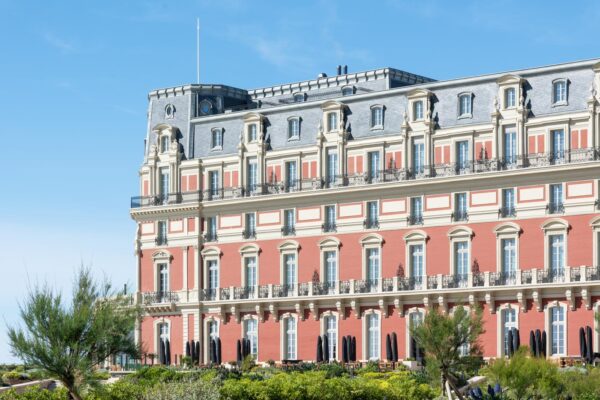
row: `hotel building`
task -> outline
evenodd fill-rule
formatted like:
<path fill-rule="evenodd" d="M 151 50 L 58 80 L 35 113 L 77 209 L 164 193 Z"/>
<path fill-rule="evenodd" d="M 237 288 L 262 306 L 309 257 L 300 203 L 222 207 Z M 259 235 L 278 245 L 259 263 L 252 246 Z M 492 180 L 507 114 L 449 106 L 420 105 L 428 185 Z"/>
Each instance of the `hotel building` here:
<path fill-rule="evenodd" d="M 200 341 L 200 360 L 207 363 L 209 339 L 220 337 L 223 363 L 236 358 L 236 340 L 247 337 L 257 361 L 315 360 L 317 335 L 328 335 L 332 358 L 341 360 L 341 336 L 356 336 L 358 360 L 384 359 L 386 334 L 397 333 L 400 359 L 411 355 L 410 323 L 416 323 L 435 305 L 450 313 L 457 304 L 482 307 L 486 332 L 481 336 L 485 357 L 503 357 L 508 330 L 518 327 L 523 343 L 533 329 L 546 330 L 548 357 L 579 355 L 579 327 L 594 326 L 594 314 L 600 308 L 600 94 L 600 59 L 443 81 L 439 81 L 388 67 L 353 74 L 340 66 L 332 77 L 321 73 L 316 79 L 251 90 L 211 84 L 193 84 L 152 91 L 149 95 L 148 122 L 138 195 L 131 200 L 131 216 L 136 221 L 137 299 L 147 311 L 135 330 L 147 353 L 159 353 L 161 340 L 169 340 L 172 355 L 184 354 L 187 341 Z"/>

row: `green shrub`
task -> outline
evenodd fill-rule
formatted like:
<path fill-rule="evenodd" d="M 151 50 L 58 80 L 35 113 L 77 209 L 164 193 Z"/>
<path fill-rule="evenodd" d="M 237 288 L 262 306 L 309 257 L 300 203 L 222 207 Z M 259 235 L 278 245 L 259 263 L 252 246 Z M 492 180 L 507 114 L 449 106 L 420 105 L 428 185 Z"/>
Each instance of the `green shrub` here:
<path fill-rule="evenodd" d="M 200 379 L 194 380 L 186 380 L 178 382 L 167 382 L 161 383 L 148 390 L 142 397 L 143 400 L 219 400 L 219 390 L 217 384 L 213 382 L 207 382 Z"/>
<path fill-rule="evenodd" d="M 560 371 L 559 378 L 565 390 L 564 396 L 569 396 L 574 399 L 581 399 L 585 400 L 600 399 L 600 369 L 596 368 L 586 369 L 582 368 Z"/>
<path fill-rule="evenodd" d="M 58 388 L 52 391 L 41 389 L 36 387 L 26 389 L 23 393 L 18 394 L 12 389 L 7 391 L 0 394 L 0 400 L 69 400 L 70 398 L 68 393 L 66 389 L 62 388 Z"/>

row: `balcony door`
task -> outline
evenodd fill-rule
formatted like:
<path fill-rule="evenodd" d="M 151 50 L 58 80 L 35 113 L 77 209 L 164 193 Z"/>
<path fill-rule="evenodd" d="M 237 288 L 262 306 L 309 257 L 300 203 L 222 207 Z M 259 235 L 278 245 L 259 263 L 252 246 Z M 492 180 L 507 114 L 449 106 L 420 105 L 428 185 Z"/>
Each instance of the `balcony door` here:
<path fill-rule="evenodd" d="M 424 172 L 425 154 L 424 142 L 422 138 L 418 140 L 414 140 L 413 143 L 412 165 L 414 174 L 421 174 Z"/>
<path fill-rule="evenodd" d="M 505 166 L 510 167 L 516 164 L 517 150 L 516 135 L 516 131 L 512 128 L 506 130 L 504 134 L 504 154 Z"/>
<path fill-rule="evenodd" d="M 551 132 L 551 141 L 552 149 L 551 147 L 552 155 L 552 161 L 555 163 L 559 163 L 564 161 L 565 157 L 565 135 L 564 130 L 560 129 L 561 130 L 555 130 Z"/>

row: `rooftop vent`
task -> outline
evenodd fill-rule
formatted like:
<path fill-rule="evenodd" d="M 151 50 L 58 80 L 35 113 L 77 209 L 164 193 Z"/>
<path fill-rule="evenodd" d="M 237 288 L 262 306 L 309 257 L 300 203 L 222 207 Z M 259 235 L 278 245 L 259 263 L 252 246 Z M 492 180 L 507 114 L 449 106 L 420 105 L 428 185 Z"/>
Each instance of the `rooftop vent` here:
<path fill-rule="evenodd" d="M 327 74 L 323 72 L 318 74 L 318 78 L 327 78 Z"/>

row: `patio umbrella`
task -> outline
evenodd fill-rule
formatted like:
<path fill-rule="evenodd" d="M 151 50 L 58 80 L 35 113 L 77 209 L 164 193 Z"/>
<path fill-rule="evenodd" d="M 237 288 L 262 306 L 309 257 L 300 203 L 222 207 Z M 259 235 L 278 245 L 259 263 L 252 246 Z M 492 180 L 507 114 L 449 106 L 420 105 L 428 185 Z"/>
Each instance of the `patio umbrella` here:
<path fill-rule="evenodd" d="M 221 340 L 218 336 L 216 339 L 216 360 L 218 365 L 222 364 L 221 363 Z"/>
<path fill-rule="evenodd" d="M 355 363 L 357 358 L 356 353 L 356 337 L 354 336 L 352 336 L 351 343 L 351 360 Z"/>
<path fill-rule="evenodd" d="M 236 345 L 236 359 L 239 367 L 241 365 L 242 361 L 242 346 L 241 341 L 242 340 L 238 339 Z"/>
<path fill-rule="evenodd" d="M 410 358 L 416 359 L 417 357 L 417 349 L 416 342 L 414 338 L 411 338 L 410 341 L 410 347 L 409 354 Z"/>
<path fill-rule="evenodd" d="M 585 359 L 589 359 L 587 349 L 587 343 L 586 341 L 585 328 L 580 326 L 579 333 L 580 351 L 581 357 Z"/>
<path fill-rule="evenodd" d="M 210 360 L 211 364 L 214 363 L 216 363 L 216 341 L 215 339 L 211 339 L 210 344 Z"/>
<path fill-rule="evenodd" d="M 171 356 L 170 343 L 169 339 L 166 340 L 165 349 L 166 361 L 166 365 L 171 365 Z"/>
<path fill-rule="evenodd" d="M 594 356 L 593 345 L 592 329 L 590 326 L 586 326 L 587 352 L 588 357 L 588 362 L 591 364 L 593 361 Z"/>
<path fill-rule="evenodd" d="M 520 334 L 519 329 L 515 328 L 512 328 L 513 332 L 513 351 L 517 351 L 520 347 Z"/>
<path fill-rule="evenodd" d="M 323 335 L 323 360 L 325 363 L 329 363 L 331 356 L 330 358 L 329 345 L 329 340 L 328 335 Z"/>
<path fill-rule="evenodd" d="M 160 364 L 164 365 L 166 362 L 166 355 L 165 344 L 164 340 L 160 340 L 159 359 L 159 364 Z"/>
<path fill-rule="evenodd" d="M 196 341 L 194 345 L 195 349 L 195 353 L 196 361 L 199 365 L 200 361 L 200 342 L 198 341 Z"/>
<path fill-rule="evenodd" d="M 244 339 L 245 347 L 244 345 L 245 352 L 244 356 L 247 357 L 251 352 L 250 344 L 250 340 L 246 338 Z"/>
<path fill-rule="evenodd" d="M 352 360 L 352 336 L 348 335 L 346 337 L 346 341 L 347 351 L 348 361 L 351 362 Z"/>
<path fill-rule="evenodd" d="M 323 361 L 323 345 L 321 336 L 318 336 L 317 339 L 316 359 L 317 364 L 318 363 L 322 363 Z"/>
<path fill-rule="evenodd" d="M 529 344 L 531 355 L 533 356 L 537 356 L 536 351 L 536 345 L 535 334 L 533 330 L 531 331 L 530 332 Z"/>
<path fill-rule="evenodd" d="M 392 335 L 392 348 L 393 360 L 394 362 L 398 362 L 398 349 L 397 336 L 395 332 L 393 332 Z"/>
<path fill-rule="evenodd" d="M 535 341 L 536 341 L 535 345 L 536 349 L 536 353 L 535 353 L 537 357 L 541 357 L 542 346 L 541 337 L 541 332 L 538 328 L 535 332 Z"/>
<path fill-rule="evenodd" d="M 541 353 L 545 359 L 546 356 L 547 348 L 547 335 L 545 329 L 543 332 L 542 330 L 542 334 L 541 339 L 542 337 L 541 344 Z"/>
<path fill-rule="evenodd" d="M 389 361 L 393 361 L 392 346 L 390 334 L 387 334 L 386 337 L 386 359 Z"/>
<path fill-rule="evenodd" d="M 348 363 L 348 354 L 347 341 L 346 336 L 343 336 L 342 339 L 342 362 L 344 363 Z"/>
<path fill-rule="evenodd" d="M 190 348 L 190 343 L 188 342 L 186 342 L 185 351 L 186 357 L 191 357 Z"/>
<path fill-rule="evenodd" d="M 512 329 L 507 331 L 507 353 L 508 357 L 512 357 L 513 353 L 514 353 L 513 342 L 513 334 Z"/>

